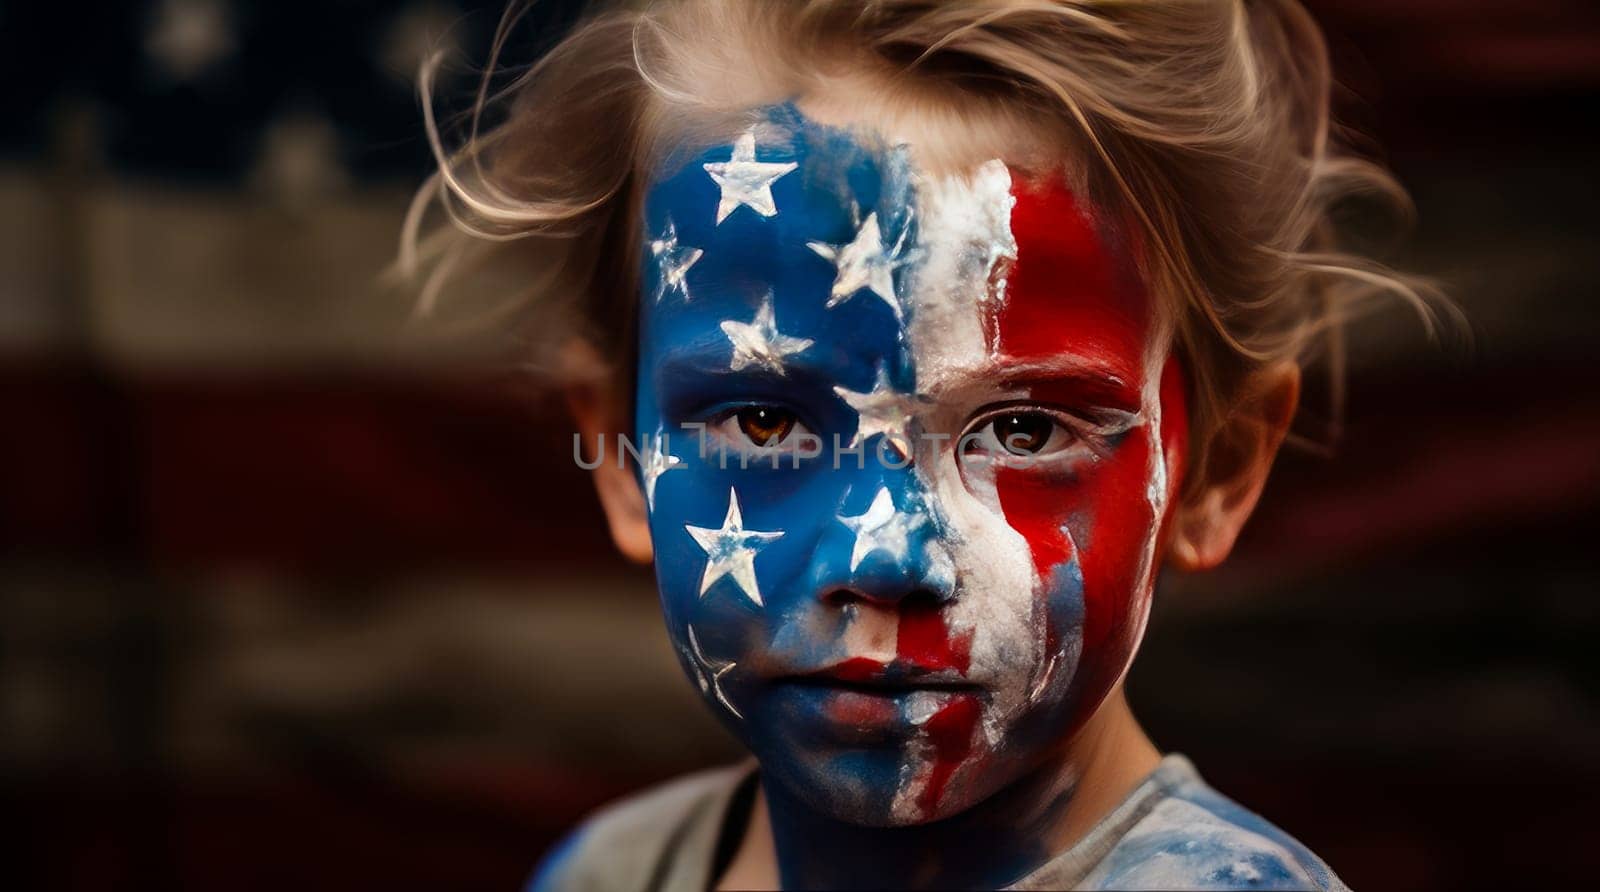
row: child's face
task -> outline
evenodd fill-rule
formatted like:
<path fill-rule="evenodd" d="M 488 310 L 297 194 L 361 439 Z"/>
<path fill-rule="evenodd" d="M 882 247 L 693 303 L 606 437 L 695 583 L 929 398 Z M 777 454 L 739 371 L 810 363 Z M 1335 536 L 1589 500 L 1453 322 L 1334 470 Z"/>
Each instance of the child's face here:
<path fill-rule="evenodd" d="M 844 820 L 897 825 L 946 817 L 988 796 L 1066 742 L 1124 674 L 1145 625 L 1163 521 L 1180 479 L 1186 421 L 1182 379 L 1160 317 L 1135 272 L 1129 246 L 1057 179 L 1033 180 L 995 160 L 958 177 L 918 173 L 907 150 L 872 149 L 783 108 L 772 112 L 773 127 L 663 172 L 647 194 L 636 440 L 667 434 L 666 453 L 644 461 L 658 579 L 670 637 L 704 696 L 786 789 Z"/>

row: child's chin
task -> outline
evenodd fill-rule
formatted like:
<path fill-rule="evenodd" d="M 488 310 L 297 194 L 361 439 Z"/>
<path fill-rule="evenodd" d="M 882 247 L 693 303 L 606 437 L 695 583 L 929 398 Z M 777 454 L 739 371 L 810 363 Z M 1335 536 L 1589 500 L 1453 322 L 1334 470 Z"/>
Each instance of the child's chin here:
<path fill-rule="evenodd" d="M 782 785 L 785 793 L 813 810 L 843 822 L 873 827 L 902 827 L 929 823 L 957 815 L 996 792 L 1004 782 L 995 776 L 991 754 L 973 752 L 965 760 L 939 768 L 915 751 L 900 747 L 886 747 L 822 752 L 798 752 L 787 746 L 775 751 L 756 751 L 765 778 Z"/>

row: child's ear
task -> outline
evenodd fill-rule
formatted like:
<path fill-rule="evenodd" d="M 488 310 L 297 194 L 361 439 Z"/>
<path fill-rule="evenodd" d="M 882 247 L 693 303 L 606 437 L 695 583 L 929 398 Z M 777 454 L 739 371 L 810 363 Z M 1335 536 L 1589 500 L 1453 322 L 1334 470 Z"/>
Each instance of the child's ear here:
<path fill-rule="evenodd" d="M 648 522 L 648 511 L 644 495 L 629 461 L 621 461 L 621 439 L 630 429 L 623 399 L 595 349 L 587 343 L 575 341 L 567 347 L 565 358 L 568 384 L 565 390 L 566 402 L 577 426 L 586 464 L 594 459 L 594 449 L 604 441 L 604 459 L 590 472 L 613 539 L 620 552 L 631 561 L 648 564 L 654 557 Z"/>
<path fill-rule="evenodd" d="M 1296 363 L 1286 362 L 1267 367 L 1248 378 L 1233 412 L 1211 441 L 1203 485 L 1179 506 L 1169 552 L 1170 564 L 1184 571 L 1208 570 L 1220 564 L 1230 553 L 1239 534 L 1258 501 L 1273 462 L 1294 415 L 1299 396 L 1300 371 Z"/>

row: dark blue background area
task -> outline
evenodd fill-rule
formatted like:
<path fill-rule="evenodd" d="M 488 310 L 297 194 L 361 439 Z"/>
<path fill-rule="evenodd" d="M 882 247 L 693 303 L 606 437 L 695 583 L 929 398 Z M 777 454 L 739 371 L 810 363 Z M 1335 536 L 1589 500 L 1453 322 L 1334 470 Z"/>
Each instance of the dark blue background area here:
<path fill-rule="evenodd" d="M 358 177 L 411 177 L 429 162 L 415 89 L 385 72 L 380 57 L 386 29 L 413 4 L 386 2 L 286 0 L 227 4 L 233 48 L 193 79 L 179 81 L 169 76 L 146 49 L 146 38 L 160 15 L 160 0 L 120 3 L 12 3 L 0 10 L 0 69 L 7 85 L 8 112 L 0 122 L 0 153 L 24 157 L 49 151 L 52 121 L 62 102 L 89 103 L 103 114 L 100 124 L 107 160 L 123 172 L 194 182 L 227 183 L 245 174 L 266 127 L 280 114 L 299 107 L 322 113 L 337 125 L 342 163 Z M 439 87 L 442 115 L 467 108 L 505 5 L 500 2 L 459 2 L 451 31 L 461 49 L 447 59 Z M 554 42 L 582 11 L 580 0 L 542 0 L 531 5 L 506 46 L 506 58 L 524 63 Z"/>

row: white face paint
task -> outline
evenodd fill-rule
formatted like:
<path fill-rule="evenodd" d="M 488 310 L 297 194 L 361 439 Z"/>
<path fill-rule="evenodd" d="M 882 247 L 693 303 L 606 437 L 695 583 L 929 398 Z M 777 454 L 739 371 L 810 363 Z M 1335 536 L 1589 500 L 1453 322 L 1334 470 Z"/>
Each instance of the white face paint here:
<path fill-rule="evenodd" d="M 783 377 L 786 373 L 785 360 L 791 355 L 802 352 L 814 343 L 811 339 L 790 337 L 781 333 L 777 325 L 772 296 L 769 292 L 752 322 L 747 324 L 730 320 L 722 322 L 720 327 L 731 343 L 733 351 L 729 366 L 731 372 L 757 366 Z"/>
<path fill-rule="evenodd" d="M 704 253 L 701 249 L 679 245 L 675 226 L 669 217 L 666 223 L 663 232 L 649 243 L 650 250 L 658 265 L 658 281 L 654 300 L 659 303 L 668 293 L 675 293 L 685 301 L 692 299 L 686 281 L 688 272 Z"/>
<path fill-rule="evenodd" d="M 920 416 L 920 431 L 948 435 L 951 444 L 962 436 L 964 417 L 951 418 L 941 400 L 964 389 L 971 375 L 989 366 L 993 356 L 993 311 L 1004 298 L 1004 271 L 1016 257 L 1016 245 L 1010 229 L 1011 177 L 1003 162 L 990 161 L 970 177 L 915 178 L 919 260 L 905 280 L 911 315 L 906 333 L 916 372 L 917 391 L 934 407 Z M 989 476 L 965 476 L 955 448 L 921 449 L 915 470 L 942 536 L 930 544 L 955 574 L 955 595 L 945 613 L 945 625 L 951 637 L 970 637 L 970 662 L 964 675 L 990 692 L 971 744 L 977 750 L 997 748 L 1043 664 L 1044 626 L 1036 615 L 1035 595 L 1038 585 L 1026 540 L 1008 524 Z M 909 764 L 892 810 L 897 821 L 920 818 L 939 758 L 930 750 Z M 933 703 L 918 703 L 924 721 L 936 711 Z"/>
<path fill-rule="evenodd" d="M 719 225 L 740 207 L 747 207 L 764 218 L 777 215 L 777 207 L 771 190 L 774 182 L 794 170 L 797 165 L 792 162 L 781 163 L 761 162 L 756 159 L 754 132 L 747 132 L 737 139 L 728 161 L 706 163 L 702 166 L 722 191 L 716 214 L 716 221 Z"/>
<path fill-rule="evenodd" d="M 754 568 L 754 559 L 757 552 L 783 535 L 782 531 L 759 531 L 745 529 L 736 491 L 730 491 L 727 513 L 720 528 L 715 529 L 686 525 L 685 529 L 707 556 L 700 584 L 700 593 L 703 598 L 714 583 L 725 577 L 731 578 L 745 597 L 759 607 L 763 602 Z"/>

